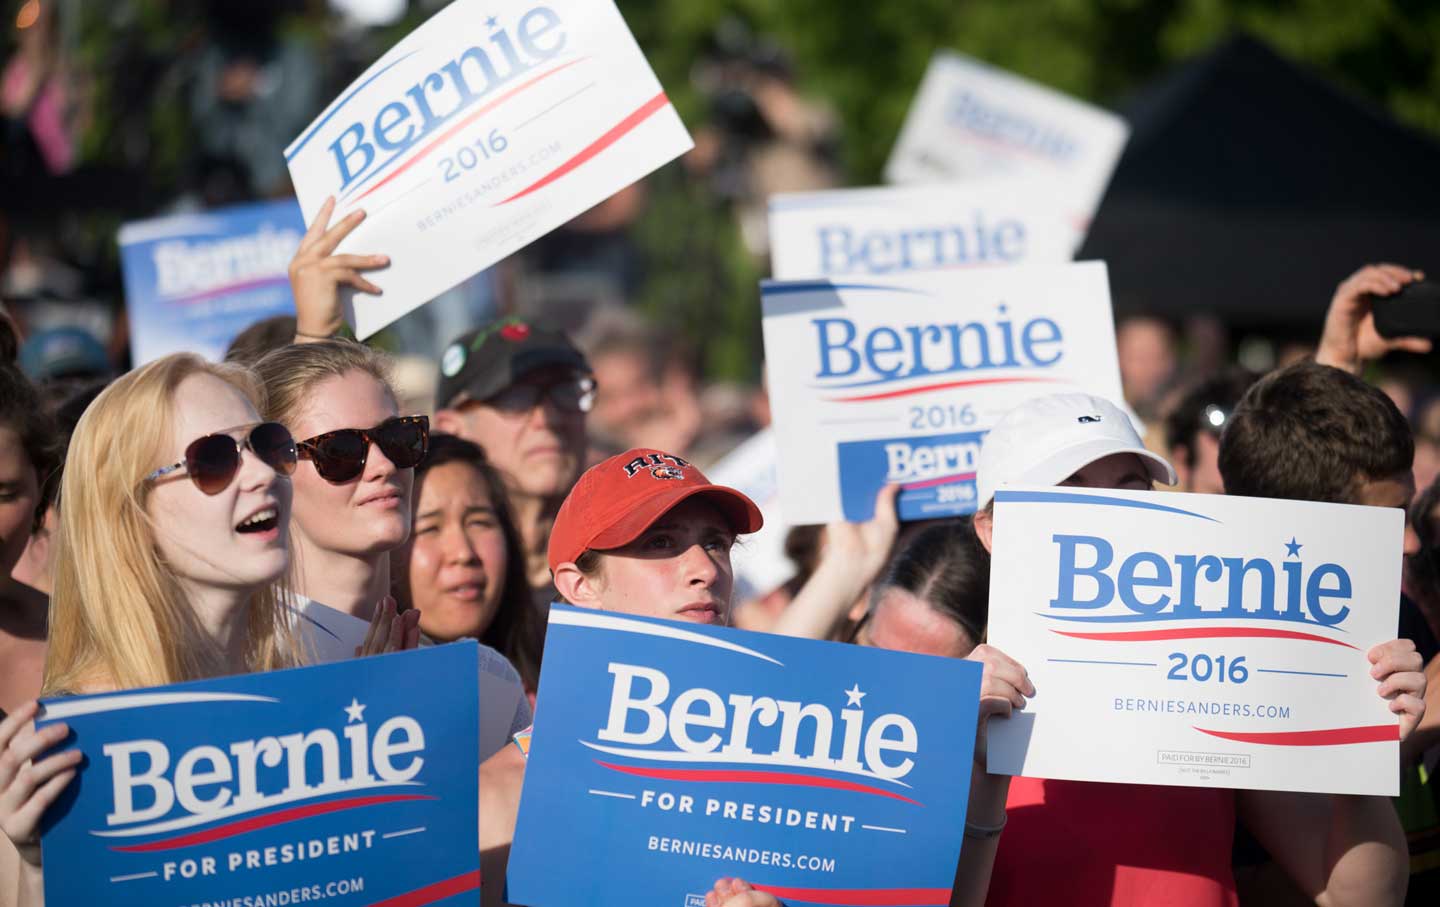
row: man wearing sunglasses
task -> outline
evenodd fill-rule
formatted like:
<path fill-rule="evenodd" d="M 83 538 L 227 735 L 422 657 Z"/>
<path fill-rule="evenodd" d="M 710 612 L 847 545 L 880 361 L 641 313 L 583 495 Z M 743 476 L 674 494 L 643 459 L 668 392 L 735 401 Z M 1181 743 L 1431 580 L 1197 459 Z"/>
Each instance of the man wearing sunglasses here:
<path fill-rule="evenodd" d="M 596 385 L 588 361 L 564 334 L 532 326 L 517 319 L 507 319 L 460 336 L 443 351 L 436 398 L 435 429 L 478 443 L 504 477 L 517 524 L 526 547 L 527 575 L 540 600 L 554 599 L 546 558 L 550 528 L 557 510 L 584 468 L 587 446 L 586 415 L 593 407 Z"/>

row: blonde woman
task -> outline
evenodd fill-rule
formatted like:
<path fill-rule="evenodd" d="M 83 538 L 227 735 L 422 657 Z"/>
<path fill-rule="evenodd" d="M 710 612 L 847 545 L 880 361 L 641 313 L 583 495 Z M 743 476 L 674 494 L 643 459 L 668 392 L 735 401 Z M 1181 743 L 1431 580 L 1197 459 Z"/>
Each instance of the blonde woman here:
<path fill-rule="evenodd" d="M 56 570 L 43 689 L 47 695 L 111 691 L 290 666 L 298 661 L 284 608 L 282 582 L 290 564 L 288 525 L 296 450 L 284 426 L 261 422 L 259 388 L 247 371 L 182 354 L 168 357 L 122 377 L 100 395 L 79 422 L 70 443 L 56 547 Z M 29 701 L 0 723 L 0 851 L 0 903 L 44 904 L 38 829 L 42 815 L 76 773 L 80 752 L 71 750 L 40 758 L 69 735 L 63 722 L 34 733 L 30 726 L 38 706 Z"/>
<path fill-rule="evenodd" d="M 414 473 L 429 448 L 428 418 L 400 413 L 385 354 L 351 341 L 327 340 L 281 348 L 260 359 L 255 368 L 268 393 L 264 416 L 287 426 L 296 439 L 300 463 L 295 473 L 292 527 L 296 551 L 295 590 L 300 630 L 321 662 L 352 657 L 366 636 L 368 620 L 391 621 L 397 605 L 391 596 L 390 552 L 404 545 L 411 533 Z M 482 699 L 481 759 L 505 748 L 511 734 L 531 723 L 531 710 L 518 675 L 502 655 L 482 645 L 481 695 Z M 393 618 L 391 639 L 407 649 L 418 644 L 420 613 L 413 609 Z"/>

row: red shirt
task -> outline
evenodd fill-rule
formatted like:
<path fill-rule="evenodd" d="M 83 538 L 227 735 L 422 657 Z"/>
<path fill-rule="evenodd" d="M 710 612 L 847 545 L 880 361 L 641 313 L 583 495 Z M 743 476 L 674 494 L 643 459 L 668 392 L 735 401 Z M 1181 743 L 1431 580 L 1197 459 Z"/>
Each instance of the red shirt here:
<path fill-rule="evenodd" d="M 1000 839 L 987 904 L 993 907 L 1052 904 L 1080 907 L 1095 905 L 1150 907 L 1235 907 L 1238 903 L 1231 866 L 1235 806 L 1233 790 L 1082 782 L 1014 777 L 1007 801 L 1007 824 Z"/>

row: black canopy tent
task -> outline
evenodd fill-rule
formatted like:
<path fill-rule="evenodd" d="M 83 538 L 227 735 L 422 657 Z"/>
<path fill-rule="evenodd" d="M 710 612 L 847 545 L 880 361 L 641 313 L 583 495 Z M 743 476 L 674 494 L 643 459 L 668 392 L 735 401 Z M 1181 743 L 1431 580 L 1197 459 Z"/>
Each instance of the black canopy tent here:
<path fill-rule="evenodd" d="M 1253 38 L 1240 35 L 1141 91 L 1124 110 L 1134 130 L 1078 258 L 1107 260 L 1118 312 L 1143 311 L 1181 318 L 1200 313 L 1214 314 L 1235 328 L 1273 332 L 1317 332 L 1335 285 L 1363 263 L 1388 260 L 1440 274 L 1440 144 L 1289 62 Z"/>

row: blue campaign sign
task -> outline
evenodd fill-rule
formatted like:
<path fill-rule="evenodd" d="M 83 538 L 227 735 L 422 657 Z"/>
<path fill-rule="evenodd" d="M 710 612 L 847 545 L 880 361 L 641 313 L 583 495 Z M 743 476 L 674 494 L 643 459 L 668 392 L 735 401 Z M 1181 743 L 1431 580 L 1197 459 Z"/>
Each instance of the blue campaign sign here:
<path fill-rule="evenodd" d="M 680 907 L 703 902 L 703 895 L 721 876 L 739 876 L 793 904 L 893 905 L 900 907 L 948 904 L 963 831 L 981 676 L 976 663 L 648 618 L 623 616 L 555 605 L 551 612 L 536 724 L 508 872 L 510 902 L 535 907 L 639 904 Z"/>
<path fill-rule="evenodd" d="M 235 335 L 252 323 L 276 315 L 294 314 L 294 302 L 287 274 L 289 264 L 306 229 L 298 203 L 294 199 L 251 204 L 124 224 L 119 239 L 133 358 L 138 365 L 177 351 L 192 351 L 218 361 Z"/>
<path fill-rule="evenodd" d="M 837 448 L 841 498 L 845 520 L 860 523 L 873 517 L 875 496 L 887 481 L 901 484 L 896 508 L 903 521 L 942 518 L 973 513 L 977 496 L 975 481 L 980 447 L 986 432 L 960 432 L 950 434 L 919 437 L 900 437 L 838 443 Z"/>
<path fill-rule="evenodd" d="M 48 815 L 42 837 L 45 890 L 48 904 L 171 905 L 284 905 L 323 900 L 328 904 L 474 904 L 478 895 L 478 658 L 474 643 L 460 643 L 322 666 L 193 682 L 152 689 L 45 700 L 41 725 L 63 720 L 72 728 L 72 743 L 85 753 L 84 767 Z"/>

